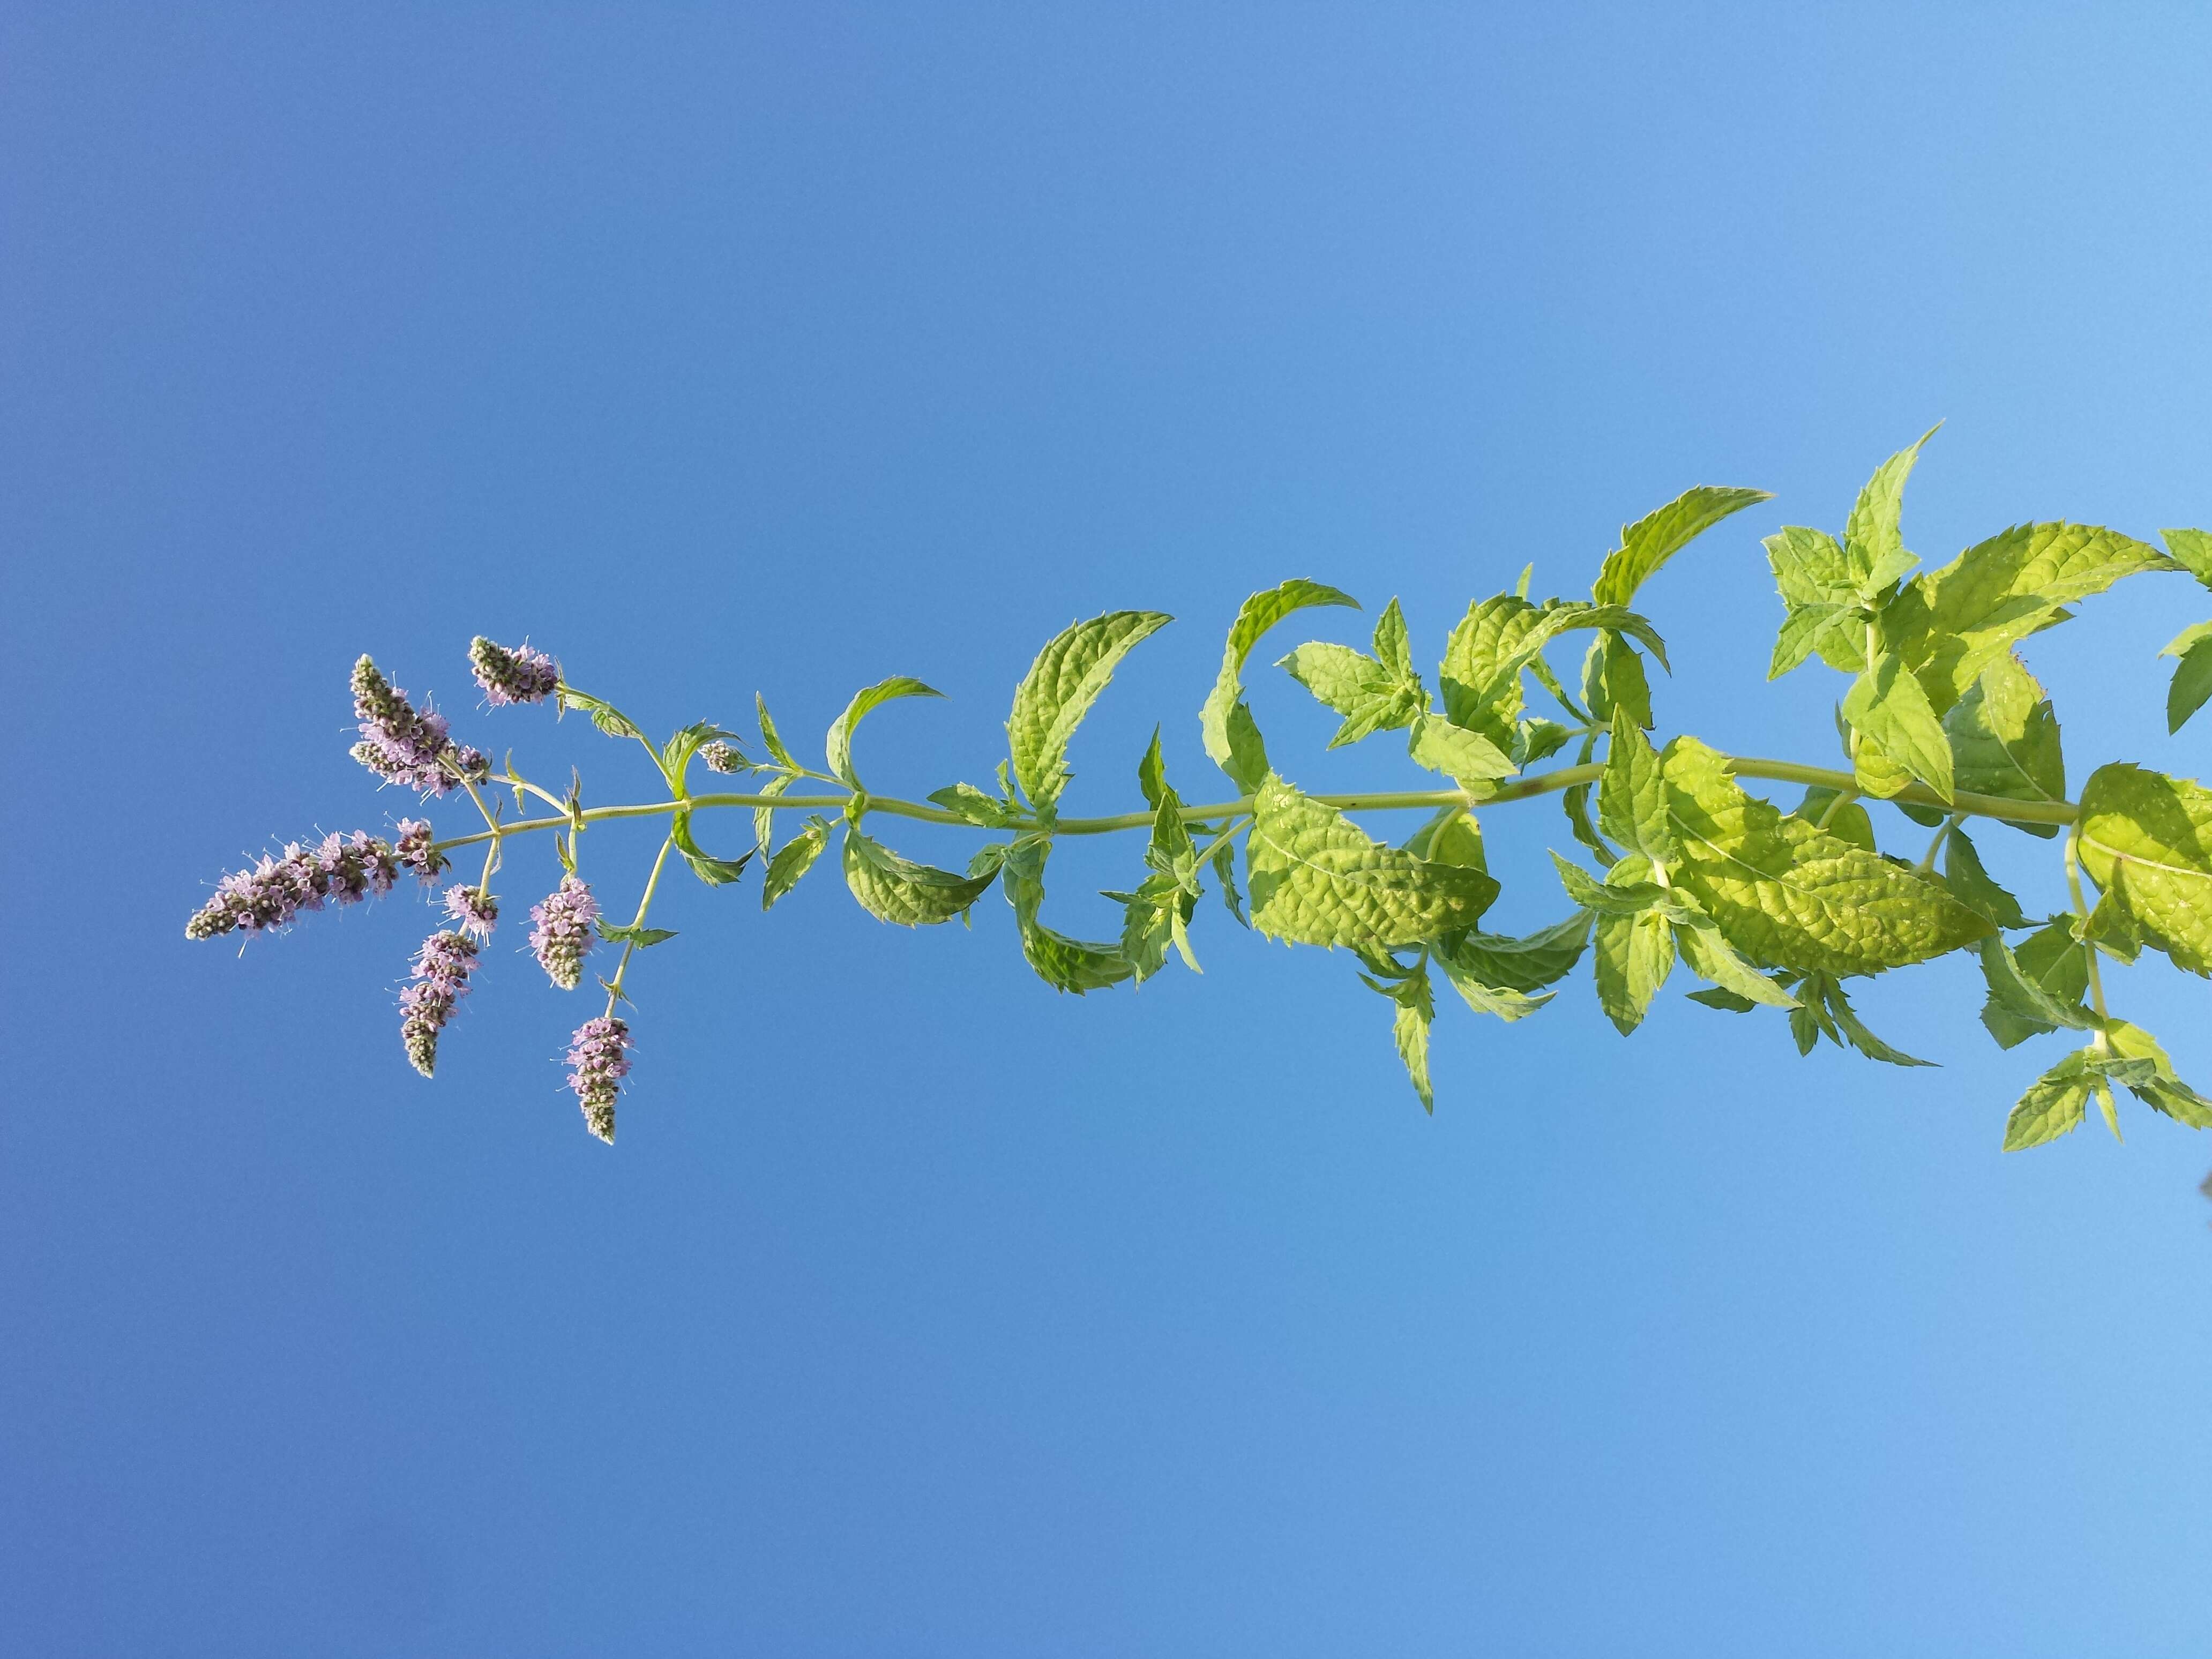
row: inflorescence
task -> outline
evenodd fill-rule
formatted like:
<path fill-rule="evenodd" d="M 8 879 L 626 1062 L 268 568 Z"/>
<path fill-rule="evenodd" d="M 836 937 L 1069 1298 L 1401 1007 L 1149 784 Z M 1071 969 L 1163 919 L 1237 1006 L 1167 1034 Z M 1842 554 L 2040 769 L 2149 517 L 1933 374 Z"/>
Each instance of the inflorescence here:
<path fill-rule="evenodd" d="M 1216 804 L 1188 805 L 1169 781 L 1158 734 L 1137 769 L 1146 810 L 1088 820 L 1060 816 L 1070 740 L 1124 654 L 1170 618 L 1120 611 L 1073 624 L 1046 646 L 1015 695 L 996 791 L 957 782 L 917 803 L 866 790 L 852 755 L 861 720 L 891 700 L 937 694 L 902 676 L 861 690 L 827 732 L 825 771 L 800 764 L 759 703 L 760 762 L 719 725 L 693 724 L 657 744 L 617 708 L 568 684 L 547 653 L 473 639 L 470 667 L 491 707 L 553 702 L 649 753 L 665 799 L 591 808 L 491 765 L 361 657 L 352 677 L 360 761 L 380 778 L 430 796 L 465 789 L 485 827 L 439 842 L 424 819 L 401 818 L 392 843 L 359 831 L 297 846 L 224 878 L 185 927 L 191 939 L 282 929 L 301 912 L 389 891 L 402 868 L 433 883 L 460 846 L 484 846 L 483 873 L 445 889 L 447 927 L 423 943 L 400 1001 L 405 1054 L 425 1077 L 500 913 L 489 884 L 512 837 L 550 832 L 564 873 L 532 911 L 528 946 L 556 988 L 576 989 L 595 940 L 621 946 L 602 1012 L 574 1032 L 567 1077 L 592 1134 L 610 1141 L 633 1043 L 620 1008 L 633 957 L 675 936 L 647 922 L 671 854 L 711 887 L 734 884 L 759 854 L 764 909 L 787 896 L 831 848 L 854 899 L 878 918 L 912 927 L 963 919 L 994 884 L 1010 901 L 1024 957 L 1049 986 L 1079 994 L 1151 977 L 1173 956 L 1197 969 L 1191 924 L 1210 884 L 1237 921 L 1285 943 L 1346 947 L 1389 1008 L 1396 1049 L 1425 1107 L 1437 981 L 1482 1015 L 1519 1021 L 1587 957 L 1601 1009 L 1624 1034 L 1635 1030 L 1678 965 L 1703 982 L 1692 1000 L 1730 1014 L 1778 1011 L 1801 1053 L 1825 1041 L 1899 1066 L 1924 1064 L 1877 1038 L 1853 1007 L 1845 983 L 1964 950 L 1978 957 L 1988 991 L 1981 1023 L 2002 1047 L 2063 1031 L 2076 1044 L 2031 1085 L 2007 1120 L 2007 1148 L 2040 1145 L 2077 1127 L 2093 1102 L 2117 1134 L 2119 1091 L 2187 1127 L 2212 1127 L 2212 1102 L 2183 1083 L 2158 1042 L 2113 1010 L 2105 975 L 2155 951 L 2187 972 L 2212 975 L 2212 789 L 2132 764 L 2102 766 L 2069 798 L 2057 714 L 2020 648 L 2125 576 L 2184 572 L 2212 588 L 2212 532 L 2166 530 L 2163 550 L 2114 530 L 2059 522 L 2018 525 L 1926 571 L 1899 534 L 1900 498 L 1919 443 L 1888 459 L 1861 493 L 1841 537 L 1788 526 L 1763 542 L 1785 609 L 1769 678 L 1818 659 L 1849 678 L 1838 710 L 1840 766 L 1725 755 L 1686 735 L 1655 741 L 1651 668 L 1668 669 L 1664 641 L 1632 605 L 1642 586 L 1699 535 L 1766 495 L 1700 486 L 1624 529 L 1586 599 L 1528 599 L 1526 586 L 1475 601 L 1449 636 L 1432 693 L 1395 599 L 1375 624 L 1371 652 L 1325 641 L 1297 646 L 1279 665 L 1343 721 L 1331 746 L 1402 732 L 1409 761 L 1450 787 L 1340 797 L 1304 793 L 1269 760 L 1242 677 L 1260 637 L 1296 611 L 1358 602 L 1322 583 L 1291 580 L 1247 600 L 1200 719 L 1204 750 L 1237 792 Z M 1580 858 L 1554 856 L 1569 914 L 1526 938 L 1481 930 L 1500 885 L 1486 864 L 1480 815 L 1495 805 L 1556 797 Z M 1057 837 L 1125 830 L 1150 835 L 1117 939 L 1086 942 L 1044 921 L 1044 872 Z M 659 816 L 669 822 L 633 921 L 611 925 L 576 869 L 579 840 L 597 822 Z M 2063 908 L 2039 915 L 1989 876 L 1968 824 L 2059 838 Z M 973 828 L 992 835 L 962 873 L 913 862 L 867 833 L 872 816 Z M 2212 622 L 2175 638 L 2168 727 L 2176 732 L 2212 695 Z M 756 844 L 732 859 L 703 849 L 694 817 L 725 808 L 752 811 Z M 1883 850 L 1871 807 L 1887 805 L 1936 836 L 1917 863 Z M 1347 814 L 1404 808 L 1431 815 L 1402 844 L 1376 841 Z M 692 794 L 691 761 L 718 775 L 767 774 L 754 794 Z M 1571 633 L 1588 638 L 1578 682 L 1544 655 Z M 506 791 L 550 811 L 509 821 L 484 797 Z M 1748 793 L 1745 780 L 1802 785 L 1794 807 Z M 775 813 L 810 815 L 777 846 Z"/>

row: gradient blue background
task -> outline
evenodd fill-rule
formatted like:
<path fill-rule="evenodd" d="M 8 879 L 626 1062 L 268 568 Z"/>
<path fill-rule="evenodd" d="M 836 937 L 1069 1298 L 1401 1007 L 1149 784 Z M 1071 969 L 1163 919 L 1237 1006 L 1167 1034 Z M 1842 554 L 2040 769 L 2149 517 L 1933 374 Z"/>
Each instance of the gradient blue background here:
<path fill-rule="evenodd" d="M 1773 489 L 1646 591 L 1680 667 L 1662 723 L 1745 751 L 1826 755 L 1832 675 L 1761 685 L 1777 608 L 1755 538 L 1784 520 L 1835 526 L 1876 460 L 1946 416 L 1907 501 L 1907 539 L 1936 559 L 2018 518 L 2212 522 L 2209 26 L 2196 9 L 968 8 L 149 9 L 18 4 L 0 15 L 0 649 L 9 891 L 0 1199 L 0 1650 L 9 1655 L 2187 1654 L 2212 1631 L 2212 1213 L 2195 1191 L 2212 1145 L 2160 1120 L 2001 1158 L 2003 1111 L 2057 1041 L 2005 1056 L 1981 1036 L 1971 963 L 1870 985 L 1869 1018 L 1943 1069 L 1901 1073 L 1668 998 L 1633 1043 L 1616 1039 L 1581 985 L 1516 1029 L 1443 1011 L 1436 1118 L 1423 1117 L 1346 960 L 1272 949 L 1206 913 L 1203 976 L 1076 1000 L 1029 978 L 995 896 L 967 932 L 884 929 L 824 870 L 776 912 L 679 879 L 658 916 L 684 933 L 637 970 L 639 1060 L 614 1152 L 587 1139 L 553 1060 L 584 1007 L 547 990 L 508 923 L 428 1085 L 403 1063 L 392 995 L 428 914 L 412 892 L 236 951 L 179 937 L 209 879 L 269 840 L 399 814 L 347 758 L 347 666 L 363 648 L 544 776 L 581 764 L 593 799 L 645 797 L 641 761 L 573 720 L 477 708 L 461 659 L 470 634 L 532 637 L 651 724 L 744 717 L 757 687 L 807 750 L 856 685 L 903 671 L 951 694 L 876 715 L 860 748 L 872 781 L 911 793 L 991 769 L 1006 697 L 1037 644 L 1075 615 L 1147 605 L 1184 619 L 1138 652 L 1078 742 L 1071 811 L 1120 809 L 1155 720 L 1188 795 L 1218 793 L 1193 716 L 1241 596 L 1295 573 L 1404 600 L 1427 658 L 1461 607 L 1537 562 L 1537 592 L 1581 592 L 1620 524 L 1698 481 Z M 2207 599 L 2171 578 L 2106 599 L 2031 653 L 2059 695 L 2078 778 L 2100 757 L 2202 771 L 2207 724 L 2166 738 L 2156 647 Z M 1316 787 L 1407 775 L 1389 745 L 1323 757 L 1332 719 L 1264 669 L 1256 702 L 1279 759 Z M 1505 926 L 1556 915 L 1554 811 L 1492 814 Z M 2137 971 L 2117 992 L 2200 1081 L 2212 1077 L 2203 983 Z M 1064 855 L 1054 913 L 1097 933 L 1136 847 Z M 605 829 L 584 849 L 610 900 L 632 901 L 650 832 Z M 1992 830 L 1990 862 L 2052 902 L 2050 846 Z M 554 876 L 540 847 L 509 865 L 511 918 Z"/>

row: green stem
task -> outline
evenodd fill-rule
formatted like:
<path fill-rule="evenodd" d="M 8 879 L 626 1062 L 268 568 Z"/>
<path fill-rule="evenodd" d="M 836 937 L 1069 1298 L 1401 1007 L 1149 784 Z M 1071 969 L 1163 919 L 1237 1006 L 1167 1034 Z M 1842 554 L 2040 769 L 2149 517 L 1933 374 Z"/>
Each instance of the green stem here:
<path fill-rule="evenodd" d="M 673 841 L 672 837 L 664 841 L 641 898 L 641 902 L 630 927 L 634 929 L 642 927 L 647 921 L 654 894 Z M 608 983 L 609 995 L 605 1012 L 608 1017 L 612 1016 L 622 996 L 628 967 L 636 946 L 635 939 L 626 941 L 615 975 Z"/>
<path fill-rule="evenodd" d="M 1602 779 L 1602 763 L 1563 767 L 1504 784 L 1488 797 L 1476 798 L 1460 789 L 1323 794 L 1310 799 L 1344 811 L 1415 810 L 1432 811 L 1455 804 L 1479 809 L 1546 796 Z M 672 800 L 584 809 L 579 816 L 587 823 L 664 816 L 688 809 L 842 810 L 848 796 L 716 793 Z M 2079 815 L 2072 802 L 2018 800 L 1960 791 L 1948 801 L 1917 782 L 1891 799 L 1899 803 L 1944 808 L 1961 815 L 2026 823 L 2070 825 Z M 1723 757 L 1729 771 L 1736 777 L 1856 792 L 1853 775 L 1830 769 L 1754 757 Z M 965 818 L 932 805 L 870 793 L 867 811 L 951 827 L 974 828 Z M 1149 829 L 1154 814 L 1139 811 L 1092 818 L 1061 818 L 1054 827 L 1057 835 L 1080 836 Z M 441 852 L 502 836 L 567 827 L 566 815 L 531 819 L 435 843 Z M 1182 810 L 1186 823 L 1252 814 L 1251 796 L 1229 801 L 1186 805 Z"/>
<path fill-rule="evenodd" d="M 1917 867 L 1921 873 L 1932 872 L 1940 852 L 1951 832 L 1962 820 L 1965 814 L 1954 812 L 1948 817 L 1939 829 Z"/>
<path fill-rule="evenodd" d="M 2064 845 L 2064 862 L 2070 897 L 2085 933 L 2090 914 L 2080 878 L 2077 835 L 2069 834 Z M 2100 976 L 2100 951 L 2094 941 L 2083 939 L 2087 956 L 2088 987 L 2092 1006 L 2100 1021 L 2110 1018 Z M 2094 1034 L 2094 1045 L 2100 1053 L 2110 1051 L 2106 1032 L 2100 1029 Z"/>

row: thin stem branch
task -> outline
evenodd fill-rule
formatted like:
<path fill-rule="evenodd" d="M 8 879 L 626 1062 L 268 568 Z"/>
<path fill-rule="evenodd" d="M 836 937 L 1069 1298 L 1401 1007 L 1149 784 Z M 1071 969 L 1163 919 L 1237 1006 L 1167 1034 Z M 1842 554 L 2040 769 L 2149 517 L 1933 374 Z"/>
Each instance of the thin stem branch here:
<path fill-rule="evenodd" d="M 664 840 L 641 898 L 641 902 L 630 927 L 634 929 L 641 928 L 647 921 L 654 894 L 670 850 L 673 845 L 673 837 Z M 609 995 L 605 1012 L 611 1018 L 623 994 L 627 969 L 637 945 L 635 938 L 626 941 L 614 975 L 608 984 Z"/>
<path fill-rule="evenodd" d="M 1417 810 L 1432 811 L 1455 804 L 1475 810 L 1534 799 L 1601 780 L 1603 764 L 1592 763 L 1562 767 L 1504 784 L 1491 795 L 1478 798 L 1462 789 L 1322 794 L 1310 799 L 1344 811 Z M 849 796 L 716 793 L 671 800 L 583 809 L 580 815 L 586 823 L 665 816 L 687 809 L 842 811 Z M 1925 786 L 1915 782 L 1892 799 L 1898 803 L 1943 808 L 1960 814 L 2022 823 L 2070 825 L 2079 815 L 2072 802 L 2019 800 L 1961 791 L 1947 802 Z M 1724 757 L 1729 771 L 1736 777 L 1856 792 L 1852 774 L 1826 768 L 1755 757 Z M 966 818 L 933 805 L 870 793 L 867 811 L 951 827 L 975 828 Z M 1061 818 L 1053 828 L 1058 836 L 1081 836 L 1149 829 L 1155 816 L 1148 811 L 1089 818 Z M 571 820 L 566 815 L 525 820 L 435 843 L 441 852 L 489 839 L 567 827 Z M 1182 815 L 1188 823 L 1252 813 L 1252 797 L 1183 806 Z"/>
<path fill-rule="evenodd" d="M 1953 830 L 1963 820 L 1965 814 L 1954 812 L 1947 817 L 1930 842 L 1924 855 L 1916 867 L 1921 873 L 1928 873 L 1934 870 L 1936 859 Z"/>

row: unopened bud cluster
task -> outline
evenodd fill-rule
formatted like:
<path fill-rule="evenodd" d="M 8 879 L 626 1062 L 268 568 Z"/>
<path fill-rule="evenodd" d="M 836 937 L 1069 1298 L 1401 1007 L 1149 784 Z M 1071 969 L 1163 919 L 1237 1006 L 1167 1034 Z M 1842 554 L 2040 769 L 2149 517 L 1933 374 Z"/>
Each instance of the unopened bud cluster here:
<path fill-rule="evenodd" d="M 394 851 L 398 864 L 414 872 L 424 884 L 431 882 L 449 866 L 449 860 L 434 845 L 432 827 L 427 819 L 399 819 Z"/>
<path fill-rule="evenodd" d="M 717 740 L 706 744 L 699 750 L 700 757 L 710 769 L 719 774 L 732 775 L 742 773 L 750 769 L 750 764 L 736 747 L 726 741 Z"/>
<path fill-rule="evenodd" d="M 530 909 L 533 926 L 528 943 L 554 986 L 563 990 L 575 989 L 580 982 L 583 958 L 593 944 L 593 927 L 600 911 L 588 885 L 574 875 L 566 875 L 556 890 Z"/>
<path fill-rule="evenodd" d="M 504 647 L 480 635 L 472 640 L 468 653 L 474 677 L 491 706 L 538 703 L 552 694 L 560 684 L 559 668 L 547 654 L 526 644 L 513 648 Z"/>

